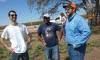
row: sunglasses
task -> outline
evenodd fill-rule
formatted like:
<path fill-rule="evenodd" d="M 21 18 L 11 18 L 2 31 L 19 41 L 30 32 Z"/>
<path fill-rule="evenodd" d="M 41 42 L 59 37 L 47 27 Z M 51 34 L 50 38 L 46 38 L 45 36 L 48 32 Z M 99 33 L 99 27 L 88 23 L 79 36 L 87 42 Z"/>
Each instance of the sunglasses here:
<path fill-rule="evenodd" d="M 10 15 L 8 15 L 13 17 L 14 16 L 18 16 L 15 14 Z"/>
<path fill-rule="evenodd" d="M 50 20 L 50 17 L 44 17 L 45 20 Z"/>
<path fill-rule="evenodd" d="M 69 10 L 74 8 L 73 7 L 66 7 L 65 10 Z"/>

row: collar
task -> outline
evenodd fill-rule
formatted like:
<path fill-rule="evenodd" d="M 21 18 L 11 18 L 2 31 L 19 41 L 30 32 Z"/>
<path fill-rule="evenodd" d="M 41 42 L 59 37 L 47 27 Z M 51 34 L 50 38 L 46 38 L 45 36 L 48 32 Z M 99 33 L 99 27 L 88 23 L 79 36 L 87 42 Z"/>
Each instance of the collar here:
<path fill-rule="evenodd" d="M 51 25 L 51 22 L 47 23 L 44 23 L 48 26 Z"/>
<path fill-rule="evenodd" d="M 10 26 L 18 26 L 20 24 L 16 23 L 16 25 L 10 24 Z"/>
<path fill-rule="evenodd" d="M 68 21 L 71 21 L 74 17 L 76 14 L 76 12 L 70 19 L 68 16 Z"/>

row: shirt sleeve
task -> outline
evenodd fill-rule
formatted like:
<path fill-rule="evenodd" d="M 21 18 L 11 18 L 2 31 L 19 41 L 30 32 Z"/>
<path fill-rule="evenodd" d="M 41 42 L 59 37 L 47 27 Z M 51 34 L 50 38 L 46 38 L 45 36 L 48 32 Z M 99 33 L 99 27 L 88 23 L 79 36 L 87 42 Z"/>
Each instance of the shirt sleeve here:
<path fill-rule="evenodd" d="M 9 38 L 8 33 L 6 29 L 5 28 L 1 35 L 1 39 L 2 38 L 8 39 Z"/>
<path fill-rule="evenodd" d="M 28 36 L 29 32 L 29 31 L 26 26 L 24 26 L 24 30 L 25 34 L 27 34 Z"/>
<path fill-rule="evenodd" d="M 38 30 L 37 34 L 40 35 L 41 35 L 42 31 L 41 26 L 41 24 L 38 29 Z"/>
<path fill-rule="evenodd" d="M 79 47 L 86 43 L 87 40 L 89 39 L 91 31 L 90 33 L 90 29 L 87 22 L 86 22 L 84 18 L 80 20 L 78 25 L 78 29 L 80 33 L 80 37 L 77 38 L 78 42 L 78 43 L 75 44 L 75 48 Z"/>

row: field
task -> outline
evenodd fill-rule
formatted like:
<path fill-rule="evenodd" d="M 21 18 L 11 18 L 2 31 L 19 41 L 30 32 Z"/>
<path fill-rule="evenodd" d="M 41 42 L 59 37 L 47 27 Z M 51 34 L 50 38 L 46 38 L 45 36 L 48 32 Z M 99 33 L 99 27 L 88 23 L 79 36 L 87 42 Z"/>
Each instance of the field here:
<path fill-rule="evenodd" d="M 100 28 L 96 27 L 97 28 L 91 27 L 91 29 L 92 33 L 90 38 L 87 43 L 87 48 L 85 58 L 85 60 L 99 60 L 100 58 Z M 28 26 L 28 28 L 32 33 L 33 31 L 33 36 L 31 44 L 28 46 L 28 49 L 30 60 L 46 60 L 44 52 L 43 47 L 40 41 L 38 40 L 36 32 L 37 32 L 38 25 L 34 26 Z M 67 46 L 65 42 L 64 37 L 63 38 L 61 43 L 59 43 L 60 53 L 60 60 L 69 60 L 68 52 L 67 51 L 66 46 Z M 1 42 L 0 45 L 0 60 L 11 60 L 11 53 L 10 55 L 8 50 L 3 47 L 5 46 L 2 46 Z M 11 43 L 9 41 L 6 42 Z M 27 38 L 28 37 L 24 38 L 27 39 Z"/>

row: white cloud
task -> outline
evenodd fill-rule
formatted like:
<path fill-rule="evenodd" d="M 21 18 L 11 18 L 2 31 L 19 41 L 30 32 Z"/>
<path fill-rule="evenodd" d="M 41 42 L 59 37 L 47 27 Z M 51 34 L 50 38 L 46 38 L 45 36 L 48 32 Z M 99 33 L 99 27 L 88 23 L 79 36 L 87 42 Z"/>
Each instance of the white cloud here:
<path fill-rule="evenodd" d="M 6 2 L 8 0 L 0 0 L 0 2 Z"/>

